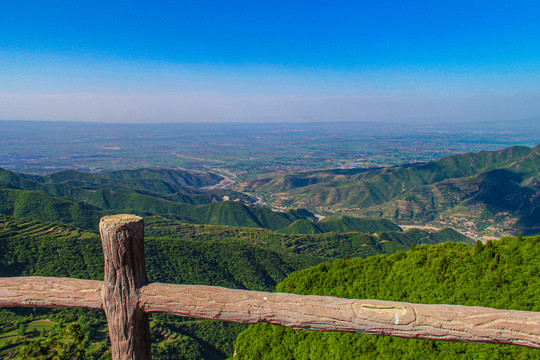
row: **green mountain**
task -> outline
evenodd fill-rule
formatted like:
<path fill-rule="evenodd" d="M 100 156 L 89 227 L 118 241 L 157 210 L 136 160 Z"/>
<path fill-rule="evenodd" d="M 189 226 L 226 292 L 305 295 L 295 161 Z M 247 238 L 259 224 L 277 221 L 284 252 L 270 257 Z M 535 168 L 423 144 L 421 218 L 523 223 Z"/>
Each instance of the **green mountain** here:
<path fill-rule="evenodd" d="M 134 213 L 140 215 L 159 215 L 194 223 L 267 228 L 274 230 L 286 227 L 303 215 L 297 211 L 290 211 L 286 213 L 276 213 L 266 208 L 254 207 L 249 207 L 238 202 L 226 201 L 197 206 L 185 203 L 166 200 L 158 197 L 140 194 L 135 192 L 129 193 L 118 191 L 100 189 L 92 192 L 90 197 L 85 197 L 78 201 L 68 200 L 37 191 L 8 189 L 0 189 L 0 214 L 16 217 L 23 217 L 46 221 L 55 221 L 95 230 L 101 216 L 111 213 Z"/>
<path fill-rule="evenodd" d="M 282 234 L 259 228 L 193 224 L 157 217 L 146 217 L 145 222 L 145 244 L 147 271 L 151 281 L 175 283 L 216 285 L 242 289 L 271 290 L 290 273 L 336 257 L 365 256 L 408 249 L 414 244 L 460 238 L 460 234 L 450 232 L 444 236 L 417 230 L 385 232 L 375 235 L 357 233 L 301 235 Z M 0 276 L 48 276 L 103 279 L 103 260 L 99 236 L 94 232 L 58 222 L 52 223 L 0 215 Z M 88 310 L 0 309 L 0 356 L 7 356 L 24 344 L 23 339 L 50 336 L 62 332 L 62 323 L 77 321 L 81 324 L 83 333 L 93 344 L 88 351 L 99 357 L 107 354 L 105 322 L 102 312 Z M 232 354 L 232 342 L 245 325 L 171 317 L 159 314 L 152 317 L 152 330 L 154 338 L 154 357 L 162 359 L 175 359 L 179 351 L 194 358 L 223 359 Z M 24 336 L 20 335 L 19 326 L 25 327 Z M 49 335 L 43 334 L 44 325 Z"/>
<path fill-rule="evenodd" d="M 102 254 L 98 235 L 94 232 L 101 216 L 113 213 L 134 213 L 146 217 L 146 262 L 150 281 L 217 285 L 256 290 L 271 290 L 291 272 L 317 264 L 326 259 L 342 257 L 368 256 L 408 249 L 413 245 L 449 241 L 472 241 L 451 229 L 434 232 L 415 230 L 403 231 L 390 221 L 337 216 L 315 221 L 313 214 L 305 210 L 278 212 L 233 201 L 218 201 L 214 193 L 172 181 L 170 173 L 160 171 L 159 178 L 130 171 L 113 179 L 99 175 L 70 171 L 66 171 L 44 177 L 14 173 L 0 169 L 0 276 L 21 276 L 25 275 L 62 276 L 96 279 L 102 279 Z M 63 324 L 77 320 L 89 342 L 89 352 L 99 357 L 106 356 L 106 331 L 102 313 L 84 310 L 0 309 L 0 356 L 10 357 L 27 338 L 37 339 L 62 333 Z M 151 318 L 154 341 L 154 358 L 174 359 L 179 351 L 195 358 L 222 359 L 231 355 L 234 337 L 246 327 L 242 325 L 155 315 Z M 303 233 L 301 226 L 317 230 L 314 234 Z"/>
<path fill-rule="evenodd" d="M 474 154 L 470 153 L 443 158 L 437 161 L 384 168 L 360 169 L 341 169 L 269 176 L 241 185 L 243 190 L 264 194 L 272 204 L 307 208 L 312 211 L 324 213 L 342 211 L 364 216 L 382 217 L 402 221 L 432 222 L 480 231 L 484 231 L 491 227 L 492 232 L 540 233 L 540 145 L 533 148 L 518 146 L 498 151 L 486 151 Z"/>
<path fill-rule="evenodd" d="M 218 195 L 194 188 L 183 187 L 187 184 L 205 185 L 214 184 L 221 178 L 210 174 L 196 175 L 176 170 L 155 170 L 123 171 L 111 173 L 116 179 L 75 171 L 65 171 L 45 176 L 17 174 L 6 170 L 0 170 L 0 199 L 4 200 L 0 207 L 0 214 L 18 217 L 27 217 L 45 221 L 55 221 L 72 224 L 95 230 L 99 218 L 105 214 L 113 212 L 132 212 L 142 215 L 159 215 L 190 222 L 266 228 L 275 230 L 286 226 L 298 219 L 305 219 L 313 215 L 307 212 L 291 211 L 284 213 L 277 213 L 265 208 L 247 206 L 239 202 L 221 201 Z M 242 195 L 237 198 L 247 197 Z"/>
<path fill-rule="evenodd" d="M 124 179 L 111 178 L 106 177 L 109 173 L 93 174 L 69 170 L 44 176 L 20 174 L 0 169 L 0 187 L 39 191 L 52 195 L 79 201 L 88 201 L 99 207 L 104 207 L 108 199 L 101 200 L 99 194 L 94 194 L 99 190 L 107 190 L 106 194 L 114 193 L 117 198 L 122 194 L 127 197 L 133 194 L 138 194 L 157 197 L 167 200 L 195 204 L 208 204 L 220 197 L 216 192 L 211 192 L 194 187 L 188 184 L 194 184 L 204 186 L 215 185 L 221 177 L 213 179 L 214 174 L 204 173 L 200 174 L 194 173 L 187 176 L 185 171 L 173 170 L 150 170 L 144 169 L 140 170 L 140 177 L 135 177 L 138 171 L 134 170 L 128 171 L 129 176 Z M 224 193 L 250 202 L 249 197 L 237 193 L 233 191 Z"/>
<path fill-rule="evenodd" d="M 299 294 L 326 295 L 349 298 L 401 301 L 417 303 L 454 304 L 534 311 L 540 311 L 540 237 L 503 239 L 483 245 L 479 242 L 473 247 L 452 243 L 418 246 L 408 252 L 399 252 L 393 255 L 381 255 L 364 259 L 359 258 L 341 259 L 296 272 L 288 276 L 275 290 L 282 292 L 293 292 Z M 301 331 L 265 324 L 256 324 L 238 336 L 235 346 L 235 359 L 417 359 L 538 359 L 538 350 L 516 346 L 442 342 L 329 332 Z"/>
<path fill-rule="evenodd" d="M 331 217 L 315 223 L 313 214 L 304 210 L 292 210 L 281 214 L 262 207 L 247 206 L 240 202 L 220 201 L 219 196 L 202 190 L 178 185 L 181 179 L 186 182 L 186 172 L 171 171 L 159 170 L 140 170 L 140 176 L 135 170 L 115 172 L 116 179 L 75 171 L 65 171 L 45 176 L 17 174 L 6 170 L 0 170 L 0 199 L 4 200 L 0 208 L 0 214 L 18 217 L 26 217 L 46 221 L 53 221 L 71 224 L 90 229 L 96 229 L 99 217 L 109 213 L 127 212 L 146 216 L 155 215 L 193 223 L 265 228 L 271 230 L 283 229 L 284 233 L 362 232 L 374 232 L 400 230 L 397 226 L 386 220 L 374 220 L 345 217 Z M 194 175 L 188 178 L 194 184 Z M 199 179 L 198 184 L 208 184 Z M 162 179 L 173 181 L 175 183 L 166 182 Z M 310 228 L 305 231 L 302 226 Z"/>
<path fill-rule="evenodd" d="M 108 172 L 103 173 L 104 176 L 108 178 L 125 180 L 128 179 L 139 179 L 152 180 L 150 179 L 160 180 L 180 186 L 203 187 L 217 184 L 224 179 L 222 176 L 216 174 L 205 172 L 191 172 L 183 170 L 159 169 L 155 170 L 145 169 L 141 169 L 137 170 L 124 170 Z"/>
<path fill-rule="evenodd" d="M 146 237 L 145 242 L 146 263 L 149 280 L 172 283 L 213 285 L 234 288 L 270 291 L 291 272 L 317 264 L 321 259 L 285 251 L 277 252 L 241 239 L 199 241 L 180 239 Z M 95 233 L 68 225 L 15 218 L 0 215 L 0 276 L 45 276 L 68 277 L 102 280 L 103 276 L 103 257 L 99 236 Z M 64 322 L 79 321 L 88 340 L 90 352 L 97 357 L 107 358 L 107 335 L 104 314 L 99 311 L 75 309 L 24 309 L 0 308 L 0 358 L 12 358 L 28 338 L 50 337 L 62 331 Z M 181 349 L 186 356 L 209 359 L 223 359 L 232 353 L 232 344 L 236 336 L 246 326 L 213 321 L 178 318 L 159 314 L 152 317 L 155 358 L 170 359 L 173 354 Z M 43 334 L 44 326 L 48 334 Z"/>
<path fill-rule="evenodd" d="M 234 239 L 241 239 L 270 249 L 279 252 L 289 252 L 323 258 L 354 257 L 365 257 L 385 253 L 393 253 L 400 250 L 409 250 L 413 245 L 422 244 L 438 244 L 449 241 L 462 242 L 470 245 L 475 244 L 473 240 L 451 229 L 447 229 L 431 232 L 415 229 L 404 231 L 386 231 L 374 234 L 356 232 L 338 233 L 304 234 L 285 234 L 264 229 L 215 225 L 192 224 L 158 217 L 147 217 L 145 221 L 145 231 L 149 236 L 164 237 L 171 237 L 202 241 Z"/>
<path fill-rule="evenodd" d="M 296 234 L 313 234 L 334 232 L 337 233 L 353 232 L 370 233 L 374 233 L 388 231 L 402 231 L 400 227 L 388 220 L 382 219 L 374 219 L 358 218 L 347 216 L 334 216 L 330 217 L 327 217 L 317 222 L 310 221 L 302 219 L 297 220 L 288 226 L 280 230 L 281 233 Z"/>
<path fill-rule="evenodd" d="M 67 170 L 43 176 L 33 175 L 20 175 L 25 178 L 36 182 L 45 183 L 59 183 L 73 181 L 80 181 L 91 184 L 100 185 L 111 185 L 111 180 L 153 180 L 160 181 L 181 187 L 201 187 L 215 185 L 225 178 L 216 174 L 205 172 L 193 172 L 175 169 L 140 169 L 138 170 L 126 170 L 107 172 L 96 174 L 71 170 Z"/>
<path fill-rule="evenodd" d="M 57 222 L 68 224 L 73 224 L 87 229 L 96 228 L 99 220 L 105 213 L 99 209 L 87 204 L 63 199 L 55 197 L 36 191 L 8 189 L 0 189 L 0 214 L 6 215 L 18 218 L 28 218 L 42 221 Z"/>

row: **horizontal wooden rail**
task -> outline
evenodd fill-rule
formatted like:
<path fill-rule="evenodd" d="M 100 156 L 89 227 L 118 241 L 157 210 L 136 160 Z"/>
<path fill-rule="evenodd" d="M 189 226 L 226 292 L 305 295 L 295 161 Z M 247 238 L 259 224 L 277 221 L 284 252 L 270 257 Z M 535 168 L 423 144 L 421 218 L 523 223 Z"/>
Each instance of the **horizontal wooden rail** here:
<path fill-rule="evenodd" d="M 70 307 L 103 309 L 107 318 L 113 360 L 150 360 L 150 334 L 148 313 L 158 312 L 184 316 L 254 324 L 264 322 L 300 329 L 335 331 L 437 340 L 507 344 L 519 345 L 534 348 L 540 348 L 540 313 L 453 305 L 428 305 L 386 301 L 344 299 L 325 296 L 313 296 L 228 289 L 219 287 L 207 286 L 148 283 L 145 267 L 143 234 L 144 226 L 143 219 L 137 216 L 123 214 L 103 217 L 99 226 L 104 255 L 104 281 L 85 280 L 65 278 L 33 277 L 0 278 L 0 307 Z"/>
<path fill-rule="evenodd" d="M 509 344 L 540 348 L 540 313 L 454 305 L 430 305 L 388 301 L 343 299 L 333 297 L 237 290 L 211 286 L 151 283 L 140 287 L 138 305 L 146 313 L 158 312 L 182 316 L 213 319 L 251 324 L 265 322 L 298 329 L 350 332 L 364 334 L 388 335 L 397 337 L 452 341 Z M 0 278 L 0 307 L 83 307 L 104 309 L 100 293 L 104 282 L 64 278 L 17 277 L 13 278 Z"/>
<path fill-rule="evenodd" d="M 103 302 L 101 297 L 102 281 L 74 279 L 70 278 L 38 277 L 0 277 L 0 307 L 35 307 L 58 308 L 86 308 L 103 309 Z"/>

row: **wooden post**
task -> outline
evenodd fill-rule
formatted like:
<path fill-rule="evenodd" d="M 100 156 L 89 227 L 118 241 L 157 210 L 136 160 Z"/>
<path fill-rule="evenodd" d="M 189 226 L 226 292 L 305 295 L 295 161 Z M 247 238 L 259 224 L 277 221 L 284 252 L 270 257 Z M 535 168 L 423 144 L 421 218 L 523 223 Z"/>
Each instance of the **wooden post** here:
<path fill-rule="evenodd" d="M 112 360 L 146 360 L 151 358 L 149 325 L 147 313 L 157 312 L 177 315 L 254 324 L 264 322 L 300 329 L 335 331 L 448 341 L 511 344 L 540 349 L 540 313 L 453 305 L 429 305 L 373 300 L 344 299 L 328 297 L 237 290 L 208 286 L 162 284 L 156 283 L 148 284 L 145 268 L 143 236 L 144 228 L 142 218 L 132 215 L 116 215 L 102 218 L 99 225 L 105 260 L 104 282 L 78 279 L 35 277 L 0 278 L 0 307 L 73 307 L 105 309 L 111 341 Z"/>
<path fill-rule="evenodd" d="M 173 315 L 212 319 L 252 324 L 264 322 L 300 329 L 348 332 L 434 340 L 505 344 L 517 345 L 540 349 L 540 312 L 532 312 L 440 304 L 432 305 L 373 300 L 343 299 L 334 297 L 238 290 L 210 286 L 151 283 L 139 289 L 139 306 L 149 313 L 165 313 Z M 103 309 L 100 293 L 104 283 L 100 281 L 60 278 L 33 277 L 0 278 L 0 307 L 85 307 Z"/>
<path fill-rule="evenodd" d="M 145 269 L 143 237 L 144 233 L 143 218 L 132 215 L 115 215 L 103 217 L 100 222 L 99 227 L 104 254 L 104 281 L 101 294 L 103 301 L 103 307 L 106 314 L 111 344 L 112 360 L 146 360 L 151 359 L 151 343 L 148 316 L 139 305 L 139 289 L 148 283 Z"/>

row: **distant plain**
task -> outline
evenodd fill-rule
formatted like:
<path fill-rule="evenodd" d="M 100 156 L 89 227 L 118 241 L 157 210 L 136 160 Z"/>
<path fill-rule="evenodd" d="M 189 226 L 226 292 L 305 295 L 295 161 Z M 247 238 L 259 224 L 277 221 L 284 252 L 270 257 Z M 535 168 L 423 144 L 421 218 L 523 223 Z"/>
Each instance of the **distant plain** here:
<path fill-rule="evenodd" d="M 291 123 L 202 123 L 134 124 L 0 121 L 0 167 L 13 171 L 37 174 L 45 174 L 68 169 L 73 169 L 94 172 L 143 168 L 180 168 L 215 172 L 239 180 L 246 180 L 262 174 L 280 171 L 299 171 L 321 169 L 387 166 L 434 160 L 450 155 L 487 150 L 497 150 L 515 145 L 536 146 L 540 141 L 540 120 L 529 120 L 509 122 L 443 123 L 422 124 L 360 122 Z"/>

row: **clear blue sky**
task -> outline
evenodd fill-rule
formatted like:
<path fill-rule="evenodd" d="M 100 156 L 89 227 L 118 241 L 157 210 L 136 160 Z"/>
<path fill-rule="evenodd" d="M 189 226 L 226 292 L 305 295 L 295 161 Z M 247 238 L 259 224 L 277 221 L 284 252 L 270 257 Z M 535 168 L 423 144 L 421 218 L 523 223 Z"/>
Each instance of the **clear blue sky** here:
<path fill-rule="evenodd" d="M 104 121 L 136 122 L 201 121 L 340 121 L 365 120 L 398 121 L 450 121 L 540 119 L 540 3 L 536 1 L 295 1 L 33 1 L 0 1 L 0 119 Z"/>

